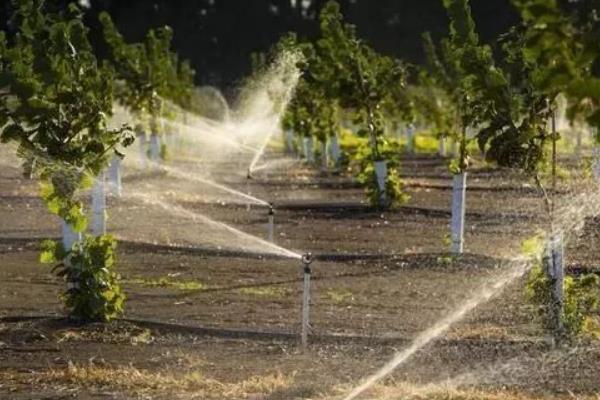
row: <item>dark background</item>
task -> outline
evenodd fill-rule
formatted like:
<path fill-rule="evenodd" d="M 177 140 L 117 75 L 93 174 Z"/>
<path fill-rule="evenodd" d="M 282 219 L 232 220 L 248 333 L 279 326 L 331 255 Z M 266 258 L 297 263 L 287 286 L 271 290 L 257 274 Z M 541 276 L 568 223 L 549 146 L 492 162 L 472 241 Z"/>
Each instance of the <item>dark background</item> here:
<path fill-rule="evenodd" d="M 317 15 L 326 0 L 100 0 L 79 0 L 88 3 L 87 22 L 92 28 L 92 39 L 95 44 L 102 43 L 97 14 L 104 9 L 110 13 L 119 29 L 129 41 L 140 41 L 149 28 L 170 25 L 174 30 L 174 48 L 182 58 L 190 59 L 197 72 L 196 79 L 198 84 L 211 84 L 228 91 L 244 76 L 250 72 L 250 56 L 252 52 L 267 50 L 285 32 L 294 31 L 304 38 L 309 38 L 315 35 L 318 29 Z M 420 34 L 424 31 L 431 31 L 436 40 L 447 33 L 448 21 L 441 0 L 340 0 L 346 20 L 356 25 L 360 37 L 364 38 L 377 50 L 415 64 L 423 62 Z M 509 0 L 472 0 L 471 5 L 481 38 L 488 42 L 517 22 L 518 18 Z M 0 29 L 9 29 L 10 0 L 0 0 Z M 46 0 L 48 4 L 60 6 L 68 2 L 61 0 Z"/>

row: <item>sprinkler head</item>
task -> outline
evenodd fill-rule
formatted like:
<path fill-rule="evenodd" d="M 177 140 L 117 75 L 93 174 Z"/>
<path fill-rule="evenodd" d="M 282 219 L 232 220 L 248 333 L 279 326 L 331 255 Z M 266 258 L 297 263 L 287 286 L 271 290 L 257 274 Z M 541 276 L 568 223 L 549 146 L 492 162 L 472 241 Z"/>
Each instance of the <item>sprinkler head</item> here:
<path fill-rule="evenodd" d="M 302 257 L 302 262 L 304 266 L 304 272 L 308 274 L 312 273 L 311 272 L 311 270 L 310 266 L 314 260 L 313 257 L 312 253 L 308 252 L 309 253 L 305 253 Z"/>

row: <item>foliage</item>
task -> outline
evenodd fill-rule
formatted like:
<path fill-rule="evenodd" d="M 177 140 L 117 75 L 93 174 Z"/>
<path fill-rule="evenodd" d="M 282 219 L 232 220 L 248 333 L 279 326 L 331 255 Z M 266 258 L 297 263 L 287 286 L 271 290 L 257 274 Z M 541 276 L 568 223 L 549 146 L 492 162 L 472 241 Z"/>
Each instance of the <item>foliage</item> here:
<path fill-rule="evenodd" d="M 589 323 L 591 316 L 598 311 L 600 291 L 600 278 L 594 274 L 585 274 L 578 277 L 566 276 L 564 279 L 564 304 L 562 312 L 562 318 L 566 336 L 575 336 L 585 332 L 585 328 Z M 546 328 L 552 328 L 552 316 L 549 311 L 552 300 L 551 292 L 552 288 L 552 283 L 540 262 L 533 267 L 528 279 L 526 292 L 528 300 L 537 306 L 537 312 L 543 323 Z"/>
<path fill-rule="evenodd" d="M 103 170 L 114 155 L 122 157 L 117 146 L 128 146 L 134 141 L 128 127 L 112 130 L 107 128 L 107 116 L 111 113 L 113 98 L 113 74 L 111 70 L 98 64 L 88 39 L 88 30 L 83 23 L 79 9 L 72 4 L 64 14 L 48 14 L 43 0 L 14 1 L 15 12 L 13 22 L 18 31 L 9 46 L 4 38 L 4 34 L 0 34 L 0 87 L 4 88 L 1 96 L 0 125 L 6 125 L 0 135 L 2 142 L 12 141 L 17 143 L 19 156 L 27 160 L 35 159 L 35 167 L 41 179 L 41 194 L 51 212 L 60 216 L 78 233 L 85 229 L 87 222 L 82 203 L 77 198 L 78 191 L 89 186 L 93 177 Z M 63 295 L 66 303 L 75 316 L 86 317 L 86 311 L 94 312 L 87 317 L 99 318 L 97 307 L 83 304 L 96 301 L 103 296 L 114 306 L 105 306 L 106 318 L 110 317 L 122 307 L 117 284 L 111 276 L 104 276 L 102 283 L 108 285 L 102 292 L 93 292 L 100 286 L 81 281 L 77 283 L 86 291 L 82 292 L 70 290 Z M 78 273 L 79 269 L 102 268 L 113 260 L 112 243 L 94 243 L 88 239 L 74 248 L 61 272 L 74 279 L 87 277 Z M 60 244 L 48 242 L 45 247 L 57 249 L 54 254 L 66 256 L 71 249 L 63 249 Z M 51 259 L 45 251 L 42 259 Z"/>
<path fill-rule="evenodd" d="M 562 311 L 562 320 L 564 327 L 564 335 L 569 336 L 575 336 L 586 332 L 587 327 L 591 326 L 590 322 L 593 314 L 599 310 L 600 278 L 594 274 L 584 274 L 578 277 L 568 276 L 564 277 L 564 303 Z M 552 297 L 552 282 L 545 268 L 549 260 L 544 255 L 547 251 L 544 245 L 544 235 L 538 234 L 524 241 L 522 245 L 522 254 L 532 261 L 533 266 L 527 280 L 526 291 L 527 299 L 536 306 L 536 312 L 542 321 L 544 326 L 549 329 L 553 327 L 553 316 L 551 311 Z"/>
<path fill-rule="evenodd" d="M 400 204 L 407 201 L 409 197 L 402 189 L 402 183 L 398 171 L 400 148 L 399 144 L 393 142 L 385 141 L 381 149 L 381 154 L 387 162 L 387 166 L 388 174 L 385 182 L 386 204 L 381 204 L 381 192 L 377 181 L 377 177 L 374 166 L 372 152 L 372 147 L 363 142 L 358 148 L 354 156 L 353 162 L 359 166 L 359 172 L 356 179 L 365 187 L 370 203 L 375 206 L 382 206 L 387 207 L 396 204 Z"/>
<path fill-rule="evenodd" d="M 115 258 L 116 240 L 110 235 L 95 237 L 86 235 L 83 241 L 76 243 L 71 251 L 67 251 L 54 241 L 44 241 L 41 262 L 46 263 L 56 263 L 53 271 L 67 282 L 67 289 L 62 295 L 66 305 L 70 310 L 70 314 L 72 318 L 89 321 L 99 320 L 106 321 L 113 319 L 122 313 L 125 297 L 118 282 L 119 277 L 115 270 Z"/>
<path fill-rule="evenodd" d="M 149 116 L 153 119 L 163 112 L 163 103 L 165 99 L 171 100 L 183 108 L 188 110 L 191 106 L 193 94 L 193 85 L 195 72 L 188 61 L 180 61 L 177 55 L 170 50 L 173 33 L 171 29 L 167 26 L 148 31 L 144 41 L 140 43 L 126 43 L 124 39 L 112 21 L 108 13 L 104 12 L 99 17 L 103 27 L 105 41 L 109 48 L 109 54 L 108 65 L 114 70 L 119 83 L 116 87 L 116 97 L 123 105 L 140 117 Z M 153 126 L 154 132 L 158 126 Z"/>

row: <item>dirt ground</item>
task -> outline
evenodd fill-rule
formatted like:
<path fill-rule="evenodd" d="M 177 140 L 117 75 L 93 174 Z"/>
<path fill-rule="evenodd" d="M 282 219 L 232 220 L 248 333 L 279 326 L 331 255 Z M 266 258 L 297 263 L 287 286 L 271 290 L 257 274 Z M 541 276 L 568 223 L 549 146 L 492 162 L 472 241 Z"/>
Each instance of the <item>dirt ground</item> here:
<path fill-rule="evenodd" d="M 211 170 L 215 181 L 276 204 L 275 244 L 299 253 L 314 252 L 310 347 L 303 352 L 299 347 L 302 266 L 299 260 L 283 257 L 280 249 L 220 226 L 219 221 L 258 238 L 266 238 L 267 209 L 194 181 L 175 179 L 166 172 L 141 172 L 132 167 L 125 169 L 123 198 L 109 198 L 109 230 L 119 238 L 118 267 L 128 299 L 124 318 L 109 324 L 78 325 L 67 321 L 58 296 L 64 284 L 37 261 L 41 239 L 58 237 L 58 220 L 47 212 L 37 193 L 37 183 L 22 178 L 15 160 L 3 152 L 0 185 L 0 398 L 13 399 L 340 399 L 421 333 L 469 299 L 480 285 L 504 276 L 510 259 L 519 253 L 520 243 L 546 224 L 541 198 L 530 182 L 514 173 L 478 166 L 469 173 L 465 256 L 453 259 L 446 253 L 452 188 L 445 161 L 428 155 L 406 156 L 401 167 L 410 201 L 386 212 L 367 207 L 362 189 L 344 173 L 324 174 L 299 162 L 255 173 L 252 180 L 245 179 L 244 159 L 232 159 Z M 600 344 L 586 337 L 563 347 L 554 347 L 535 319 L 535 311 L 524 299 L 524 278 L 520 278 L 421 350 L 362 398 L 381 399 L 443 399 L 600 398 Z M 570 273 L 586 270 L 600 271 L 599 219 L 589 219 L 567 245 L 566 260 Z M 191 174 L 203 172 L 203 162 L 171 161 L 170 166 Z M 561 182 L 558 196 L 566 201 L 585 184 Z M 579 165 L 567 163 L 573 177 L 579 174 Z M 272 153 L 266 159 L 277 160 L 285 155 Z M 159 198 L 167 208 L 151 203 Z"/>

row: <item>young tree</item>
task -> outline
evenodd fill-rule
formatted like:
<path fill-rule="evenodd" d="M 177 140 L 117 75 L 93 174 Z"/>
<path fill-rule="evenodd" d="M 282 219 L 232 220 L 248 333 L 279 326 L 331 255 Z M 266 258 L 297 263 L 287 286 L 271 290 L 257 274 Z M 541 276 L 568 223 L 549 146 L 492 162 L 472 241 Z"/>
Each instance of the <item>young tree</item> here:
<path fill-rule="evenodd" d="M 178 97 L 181 93 L 181 86 L 178 82 L 177 60 L 170 51 L 172 32 L 169 26 L 149 31 L 143 43 L 127 44 L 107 13 L 102 13 L 99 17 L 104 29 L 104 37 L 110 51 L 109 58 L 109 63 L 115 72 L 118 83 L 115 93 L 117 100 L 127 108 L 141 120 L 148 119 L 147 125 L 150 131 L 150 157 L 153 162 L 158 162 L 160 158 L 160 140 L 159 136 L 160 126 L 159 119 L 162 113 L 164 100 L 175 93 Z M 144 129 L 137 129 L 142 149 L 142 157 L 144 157 L 146 136 Z M 186 66 L 184 80 L 190 80 L 190 71 Z"/>
<path fill-rule="evenodd" d="M 329 93 L 338 100 L 341 108 L 357 110 L 355 122 L 364 127 L 357 132 L 360 136 L 368 138 L 369 146 L 360 152 L 363 159 L 361 166 L 362 172 L 372 203 L 381 206 L 388 206 L 394 202 L 404 200 L 405 196 L 401 190 L 397 169 L 397 156 L 384 136 L 383 104 L 390 97 L 390 89 L 403 86 L 406 78 L 406 68 L 399 61 L 380 55 L 356 37 L 355 27 L 344 23 L 338 4 L 331 0 L 323 9 L 320 18 L 321 35 L 315 46 L 325 70 L 314 74 L 316 80 L 327 86 Z"/>
<path fill-rule="evenodd" d="M 44 0 L 14 1 L 16 11 L 12 20 L 19 30 L 9 46 L 0 34 L 0 82 L 2 103 L 0 113 L 0 126 L 5 126 L 0 135 L 2 142 L 17 142 L 20 157 L 35 157 L 38 172 L 42 182 L 42 196 L 51 212 L 62 218 L 66 227 L 80 235 L 86 229 L 87 221 L 82 202 L 76 197 L 79 191 L 89 186 L 91 179 L 104 169 L 113 154 L 122 157 L 117 146 L 129 146 L 134 141 L 127 128 L 108 130 L 106 120 L 112 109 L 112 72 L 99 66 L 87 38 L 88 32 L 79 9 L 72 4 L 63 14 L 46 13 Z M 49 241 L 44 242 L 43 262 L 60 262 L 54 270 L 69 283 L 62 296 L 70 312 L 71 317 L 90 320 L 108 320 L 122 312 L 124 296 L 121 292 L 114 267 L 115 240 L 109 235 L 94 237 L 85 235 L 83 240 L 74 242 L 65 237 L 63 245 Z"/>
<path fill-rule="evenodd" d="M 461 67 L 467 74 L 466 87 L 471 96 L 475 118 L 487 125 L 476 135 L 481 149 L 488 147 L 487 158 L 501 166 L 520 169 L 534 178 L 543 193 L 550 221 L 545 274 L 548 296 L 538 296 L 548 300 L 548 323 L 558 338 L 577 329 L 566 317 L 566 304 L 578 304 L 577 300 L 565 301 L 563 258 L 563 248 L 561 227 L 555 224 L 553 202 L 546 193 L 541 178 L 547 158 L 547 143 L 552 142 L 552 182 L 555 187 L 556 144 L 557 136 L 554 123 L 555 102 L 560 92 L 569 93 L 571 83 L 581 76 L 583 64 L 574 61 L 577 57 L 577 41 L 574 36 L 558 34 L 540 37 L 533 31 L 539 26 L 554 26 L 562 33 L 569 32 L 568 22 L 556 7 L 532 7 L 536 0 L 520 2 L 524 15 L 525 26 L 514 28 L 500 38 L 501 52 L 500 62 L 495 60 L 490 49 L 464 38 L 474 37 L 474 27 L 466 0 L 451 0 L 447 5 L 455 34 L 458 59 Z M 539 15 L 530 21 L 531 27 L 526 26 L 530 12 L 536 12 L 554 10 L 552 17 L 543 18 Z M 557 36 L 562 38 L 561 44 L 546 46 L 550 42 L 554 43 Z M 552 118 L 552 130 L 548 132 L 547 121 Z M 542 48 L 531 47 L 538 39 Z M 547 6 L 555 1 L 540 0 Z M 584 308 L 590 303 L 586 300 L 580 303 Z M 537 269 L 533 276 L 540 277 Z M 582 278 L 581 282 L 592 282 Z"/>

